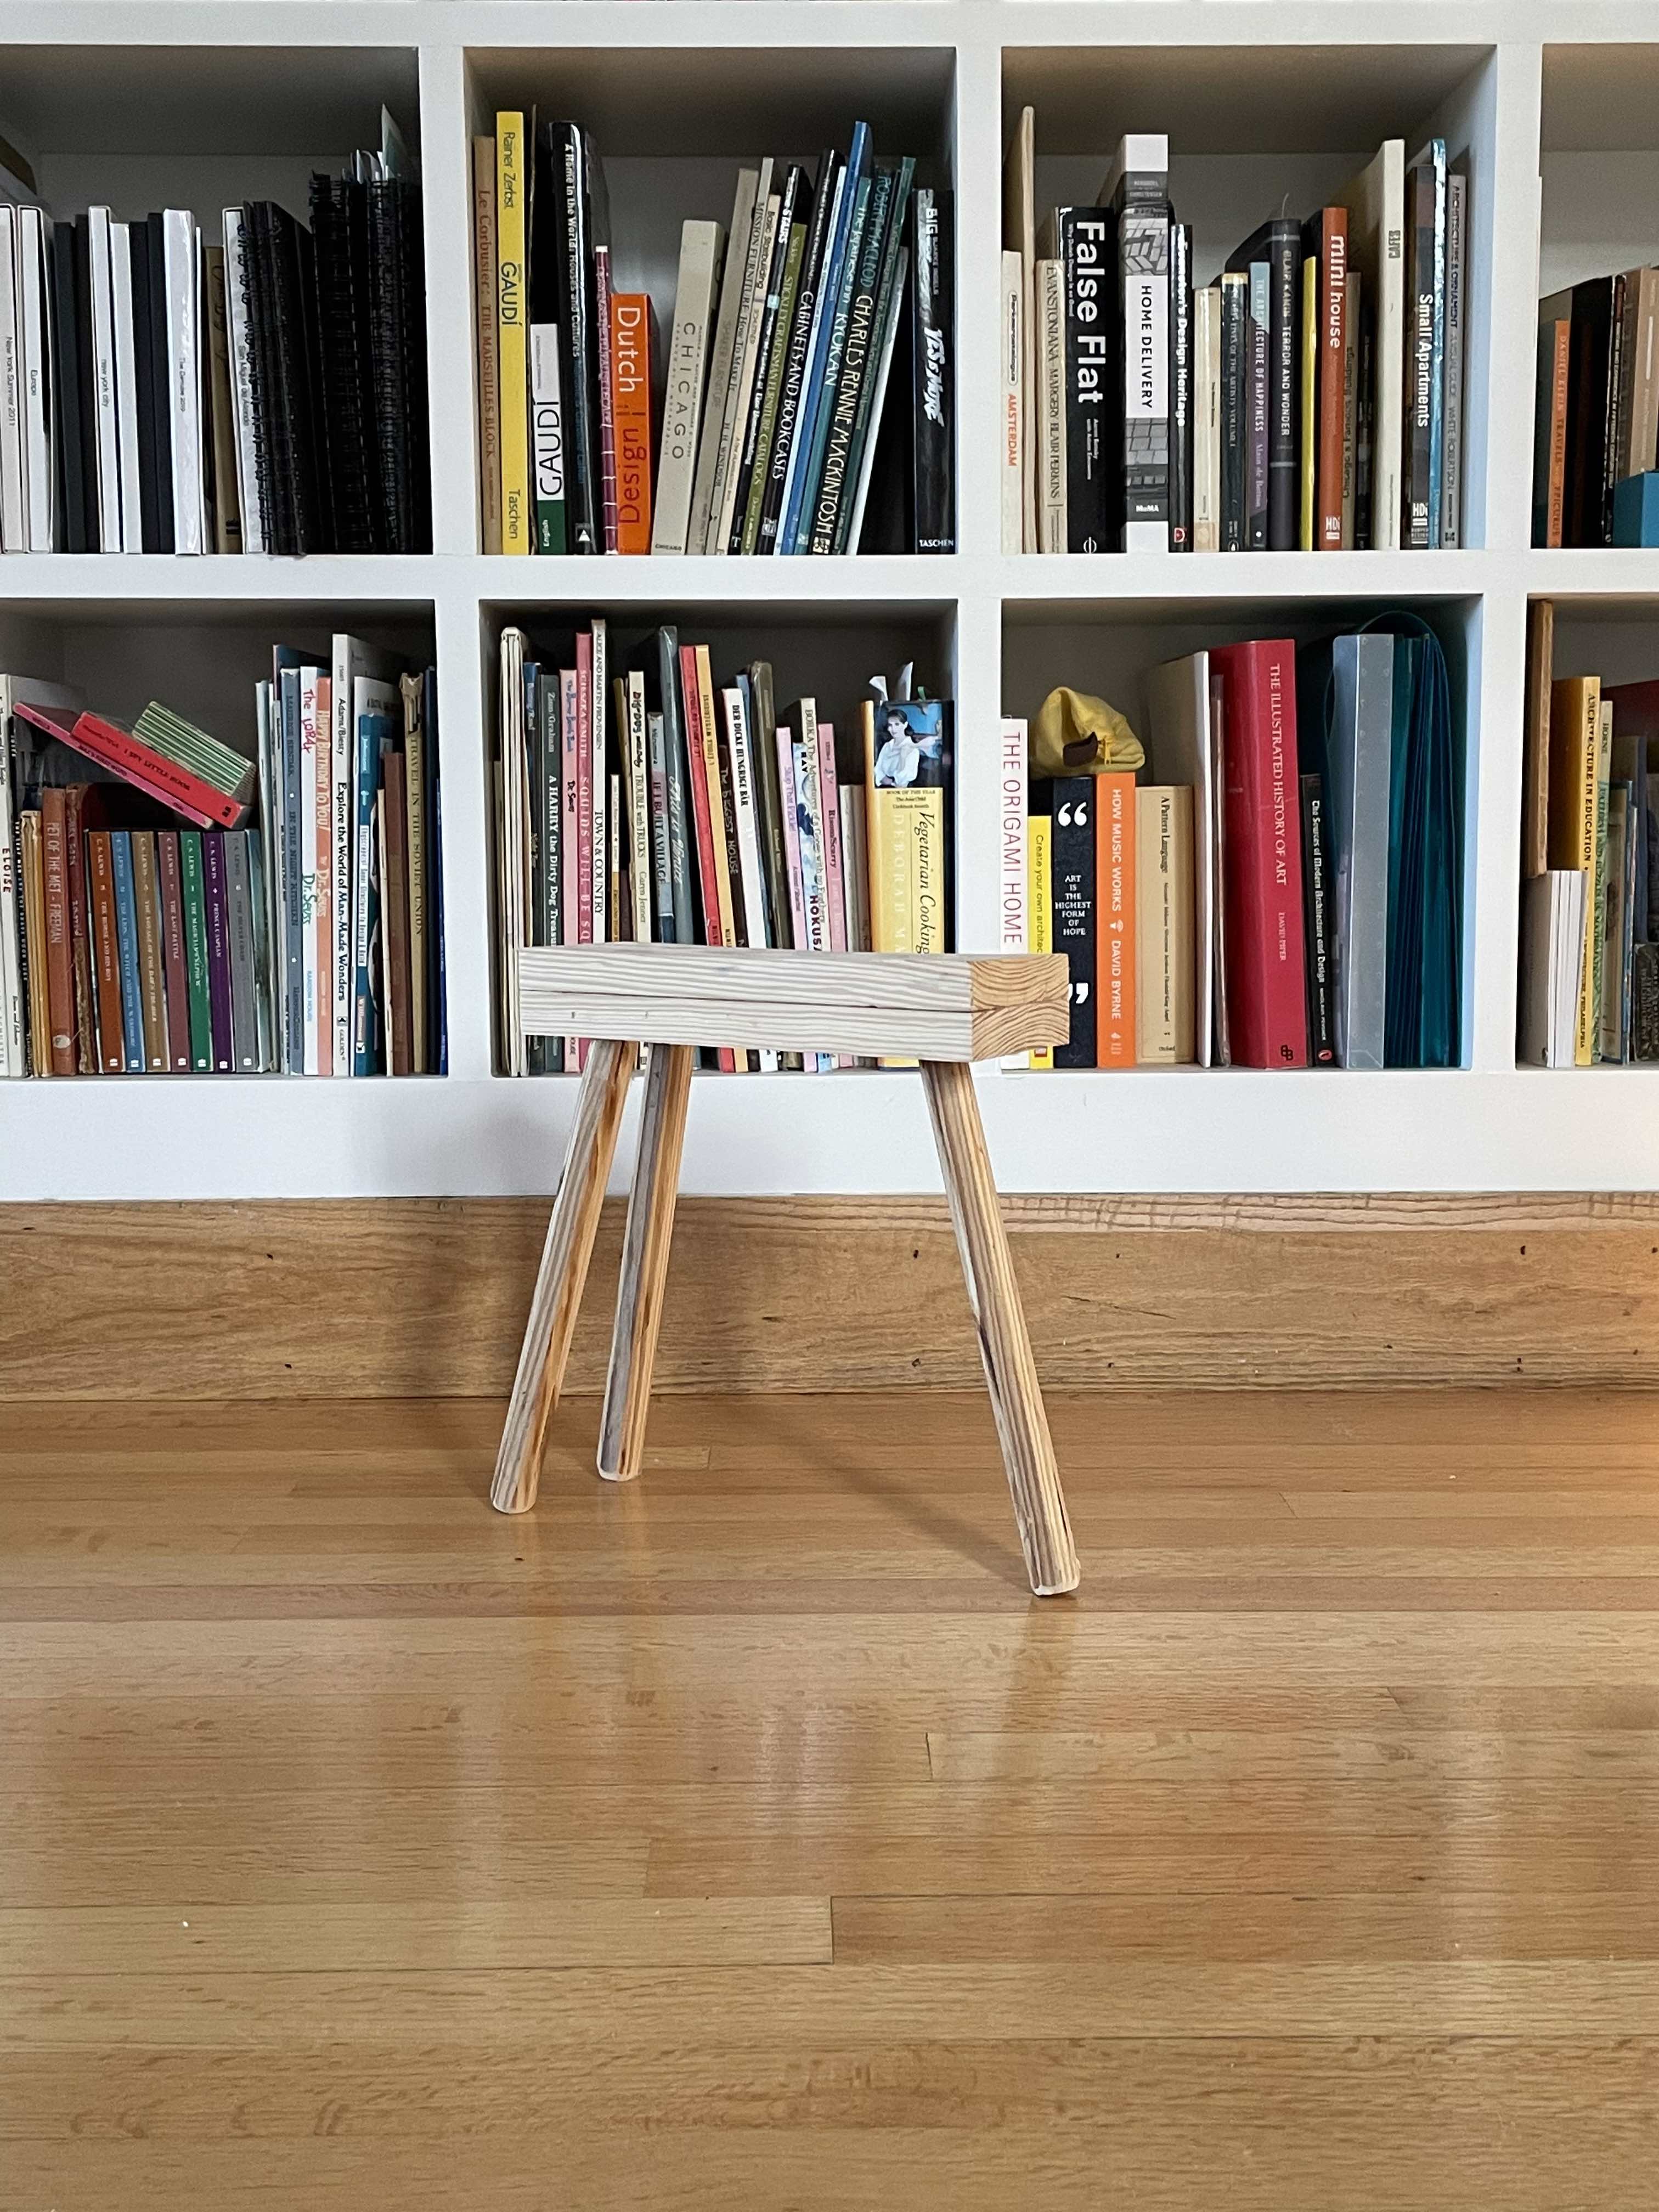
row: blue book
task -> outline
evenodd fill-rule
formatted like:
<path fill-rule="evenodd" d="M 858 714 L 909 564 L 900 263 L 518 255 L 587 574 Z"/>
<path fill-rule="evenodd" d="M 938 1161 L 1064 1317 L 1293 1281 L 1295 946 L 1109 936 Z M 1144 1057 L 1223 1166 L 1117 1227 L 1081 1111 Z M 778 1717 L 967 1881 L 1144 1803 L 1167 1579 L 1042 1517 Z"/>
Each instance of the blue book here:
<path fill-rule="evenodd" d="M 884 230 L 896 180 L 894 172 L 872 171 L 861 180 L 858 191 L 825 361 L 823 397 L 817 415 L 805 496 L 799 528 L 799 551 L 828 550 L 820 532 L 820 500 L 824 489 L 827 463 L 842 388 L 854 302 L 859 293 L 871 248 L 871 236 Z"/>
<path fill-rule="evenodd" d="M 301 670 L 297 666 L 281 668 L 278 681 L 283 795 L 283 894 L 282 923 L 284 938 L 283 975 L 286 1011 L 283 1060 L 285 1073 L 304 1073 L 304 983 L 302 821 L 310 822 L 309 810 L 301 807 Z"/>
<path fill-rule="evenodd" d="M 137 910 L 130 831 L 117 830 L 111 832 L 111 852 L 115 894 L 118 959 L 121 983 L 123 1048 L 126 1073 L 143 1073 L 145 1066 L 137 928 Z"/>
<path fill-rule="evenodd" d="M 835 303 L 839 301 L 848 261 L 848 244 L 861 183 L 866 183 L 873 154 L 869 125 L 855 123 L 847 161 L 836 185 L 838 202 L 820 286 L 801 404 L 795 425 L 794 441 L 799 459 L 790 488 L 778 548 L 783 553 L 801 550 L 803 518 L 810 514 L 808 475 L 825 387 L 825 370 Z"/>
<path fill-rule="evenodd" d="M 396 741 L 400 727 L 391 715 L 369 713 L 358 717 L 356 786 L 357 809 L 354 877 L 354 971 L 352 1028 L 354 1077 L 382 1072 L 381 1010 L 379 994 L 380 915 L 376 802 L 380 789 L 381 744 Z"/>
<path fill-rule="evenodd" d="M 1659 471 L 1648 471 L 1623 478 L 1615 486 L 1613 499 L 1613 545 L 1626 548 L 1650 548 L 1659 546 Z"/>

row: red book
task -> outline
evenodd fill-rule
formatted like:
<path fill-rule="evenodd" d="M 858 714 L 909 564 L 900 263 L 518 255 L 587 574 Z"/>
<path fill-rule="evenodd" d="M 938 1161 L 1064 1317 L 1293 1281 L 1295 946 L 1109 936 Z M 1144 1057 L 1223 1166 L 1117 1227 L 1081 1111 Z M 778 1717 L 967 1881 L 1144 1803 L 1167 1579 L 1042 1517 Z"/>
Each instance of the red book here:
<path fill-rule="evenodd" d="M 93 963 L 96 990 L 100 1069 L 106 1073 L 121 1073 L 125 1066 L 115 896 L 109 832 L 98 830 L 88 834 L 87 843 Z"/>
<path fill-rule="evenodd" d="M 52 1073 L 65 1077 L 76 1073 L 76 1024 L 66 848 L 66 807 L 64 789 L 49 786 L 41 792 L 42 852 L 46 921 L 46 958 Z"/>
<path fill-rule="evenodd" d="M 174 1071 L 188 1071 L 191 1066 L 188 975 L 185 952 L 179 835 L 176 830 L 161 830 L 156 835 L 157 862 L 160 888 L 168 1066 Z"/>
<path fill-rule="evenodd" d="M 1097 1065 L 1102 1068 L 1134 1066 L 1137 1059 L 1136 981 L 1136 786 L 1133 773 L 1113 772 L 1096 778 L 1097 891 Z"/>
<path fill-rule="evenodd" d="M 577 878 L 578 884 L 577 943 L 592 942 L 594 854 L 593 850 L 594 809 L 592 742 L 592 639 L 590 632 L 580 632 L 576 636 L 577 690 Z"/>
<path fill-rule="evenodd" d="M 18 702 L 14 711 L 36 726 L 61 739 L 166 806 L 181 813 L 202 827 L 240 828 L 248 817 L 246 805 L 220 792 L 106 718 L 84 712 L 73 720 L 64 711 Z"/>
<path fill-rule="evenodd" d="M 1295 648 L 1291 641 L 1279 638 L 1210 649 L 1210 665 L 1224 690 L 1224 908 L 1227 1011 L 1231 1060 L 1237 1065 L 1266 1068 L 1307 1066 L 1300 813 L 1295 705 Z"/>
<path fill-rule="evenodd" d="M 613 295 L 611 302 L 611 413 L 615 448 L 616 550 L 623 555 L 649 553 L 652 505 L 650 387 L 652 304 L 648 294 Z"/>
<path fill-rule="evenodd" d="M 1316 550 L 1341 550 L 1343 544 L 1343 487 L 1346 410 L 1347 210 L 1328 207 L 1310 220 L 1317 238 L 1317 295 L 1320 319 L 1317 337 L 1317 440 L 1314 544 Z"/>

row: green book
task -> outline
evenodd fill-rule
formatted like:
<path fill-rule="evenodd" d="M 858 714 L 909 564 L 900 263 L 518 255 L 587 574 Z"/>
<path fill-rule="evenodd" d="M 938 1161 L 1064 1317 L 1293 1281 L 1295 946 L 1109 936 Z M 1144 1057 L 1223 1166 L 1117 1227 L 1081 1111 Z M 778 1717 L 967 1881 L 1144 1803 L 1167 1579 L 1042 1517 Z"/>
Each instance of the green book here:
<path fill-rule="evenodd" d="M 209 956 L 201 831 L 191 830 L 179 832 L 180 867 L 188 992 L 191 1065 L 195 1072 L 210 1072 L 213 1065 L 209 989 Z"/>

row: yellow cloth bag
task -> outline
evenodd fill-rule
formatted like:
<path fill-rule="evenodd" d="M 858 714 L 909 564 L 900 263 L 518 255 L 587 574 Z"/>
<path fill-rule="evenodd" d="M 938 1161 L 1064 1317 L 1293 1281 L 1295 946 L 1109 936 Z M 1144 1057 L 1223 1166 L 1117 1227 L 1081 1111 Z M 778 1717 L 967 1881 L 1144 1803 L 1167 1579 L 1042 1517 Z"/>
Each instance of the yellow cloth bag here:
<path fill-rule="evenodd" d="M 1030 726 L 1029 751 L 1031 773 L 1043 777 L 1062 777 L 1138 770 L 1145 764 L 1144 748 L 1124 716 L 1102 699 L 1061 686 L 1050 692 Z"/>

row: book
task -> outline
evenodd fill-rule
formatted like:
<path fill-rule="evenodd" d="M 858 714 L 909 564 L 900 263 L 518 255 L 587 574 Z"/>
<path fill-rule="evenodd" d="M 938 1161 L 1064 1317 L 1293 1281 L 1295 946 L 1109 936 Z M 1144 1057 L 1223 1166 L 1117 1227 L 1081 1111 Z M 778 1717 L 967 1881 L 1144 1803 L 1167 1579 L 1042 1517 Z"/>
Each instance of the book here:
<path fill-rule="evenodd" d="M 1057 268 L 1063 283 L 1063 319 L 1056 339 L 1043 325 L 1037 332 L 1036 354 L 1041 386 L 1036 412 L 1039 547 L 1045 550 L 1097 552 L 1115 547 L 1121 520 L 1112 506 L 1119 461 L 1106 431 L 1112 365 L 1109 325 L 1114 285 L 1107 261 L 1109 223 L 1097 210 L 1065 207 L 1054 209 L 1042 234 L 1037 273 Z M 1049 458 L 1047 386 L 1054 371 L 1056 354 L 1063 392 L 1062 455 L 1058 465 Z M 1057 491 L 1064 495 L 1065 535 L 1059 536 L 1044 516 Z M 1050 309 L 1046 296 L 1036 303 L 1045 317 Z"/>
<path fill-rule="evenodd" d="M 1201 1066 L 1212 1065 L 1215 1021 L 1215 1000 L 1220 979 L 1217 943 L 1224 784 L 1216 773 L 1210 655 L 1201 652 L 1156 667 L 1148 677 L 1147 693 L 1150 712 L 1149 759 L 1157 782 L 1164 787 L 1191 789 L 1190 862 L 1193 1055 Z"/>
<path fill-rule="evenodd" d="M 1306 1019 L 1310 1066 L 1334 1065 L 1336 1060 L 1334 997 L 1329 935 L 1328 851 L 1323 783 L 1319 774 L 1303 774 L 1300 778 L 1300 824 L 1304 878 L 1304 963 L 1307 994 Z"/>
<path fill-rule="evenodd" d="M 931 953 L 951 949 L 948 890 L 950 806 L 951 799 L 951 732 L 948 702 L 865 699 L 860 704 L 860 732 L 863 743 L 872 950 Z"/>
<path fill-rule="evenodd" d="M 1171 550 L 1191 551 L 1193 544 L 1194 370 L 1193 330 L 1192 226 L 1172 222 L 1170 234 L 1170 507 L 1169 544 Z"/>
<path fill-rule="evenodd" d="M 1405 144 L 1402 139 L 1385 140 L 1369 165 L 1334 196 L 1347 215 L 1348 266 L 1358 271 L 1375 317 L 1375 424 L 1371 447 L 1373 478 L 1368 512 L 1369 544 L 1376 550 L 1398 550 L 1401 543 L 1401 476 L 1406 351 Z"/>
<path fill-rule="evenodd" d="M 1333 1012 L 1331 1023 L 1336 1063 L 1345 1067 L 1380 1068 L 1385 1065 L 1385 1039 L 1391 760 L 1394 723 L 1394 653 L 1392 639 L 1376 632 L 1338 636 L 1325 653 L 1308 656 L 1304 726 L 1317 737 L 1309 753 L 1322 763 L 1322 854 L 1325 866 L 1326 927 L 1323 933 Z"/>
<path fill-rule="evenodd" d="M 431 739 L 425 725 L 425 684 L 422 674 L 409 672 L 401 676 L 398 687 L 403 703 L 404 836 L 410 963 L 410 1073 L 419 1073 L 429 1071 L 430 1016 L 428 993 L 428 937 L 430 923 L 427 754 Z M 528 818 L 532 830 L 536 820 L 533 808 Z"/>
<path fill-rule="evenodd" d="M 1001 306 L 1000 352 L 1001 371 L 1000 461 L 1001 548 L 1004 554 L 1020 552 L 1023 543 L 1022 512 L 1025 472 L 1024 361 L 1025 314 L 1019 254 L 1004 252 L 1001 263 Z"/>
<path fill-rule="evenodd" d="M 1193 406 L 1193 546 L 1196 552 L 1212 552 L 1220 549 L 1222 489 L 1222 301 L 1219 286 L 1210 286 L 1195 295 L 1194 304 L 1194 364 L 1195 386 Z"/>
<path fill-rule="evenodd" d="M 817 164 L 816 186 L 782 358 L 777 409 L 771 438 L 756 546 L 762 554 L 782 551 L 781 533 L 799 457 L 801 415 L 807 397 L 810 362 L 830 255 L 842 200 L 845 165 L 834 148 L 825 148 Z"/>
<path fill-rule="evenodd" d="M 1121 140 L 1100 198 L 1115 219 L 1120 283 L 1122 411 L 1121 549 L 1127 552 L 1166 550 L 1168 542 L 1170 452 L 1169 428 L 1170 215 L 1167 136 L 1131 133 Z"/>
<path fill-rule="evenodd" d="M 917 554 L 956 550 L 954 431 L 955 363 L 955 300 L 954 194 L 931 185 L 916 185 L 912 191 L 909 273 L 912 372 L 912 486 L 913 546 Z M 868 442 L 873 458 L 874 435 Z"/>
<path fill-rule="evenodd" d="M 533 548 L 535 532 L 530 469 L 526 204 L 527 181 L 522 112 L 501 110 L 496 115 L 496 307 L 501 467 L 501 550 L 510 555 L 527 555 Z"/>
<path fill-rule="evenodd" d="M 1567 418 L 1571 327 L 1571 313 L 1540 319 L 1535 396 L 1532 541 L 1535 546 L 1559 547 L 1564 542 Z"/>
<path fill-rule="evenodd" d="M 483 551 L 488 555 L 502 551 L 501 420 L 498 356 L 498 334 L 495 142 L 486 135 L 472 138 L 473 234 L 480 518 Z"/>
<path fill-rule="evenodd" d="M 1139 799 L 1133 774 L 1118 772 L 1095 777 L 1096 896 L 1098 942 L 1096 965 L 1096 1065 L 1102 1067 L 1133 1066 L 1138 1059 L 1137 980 L 1139 900 L 1137 888 Z"/>
<path fill-rule="evenodd" d="M 719 280 L 724 234 L 718 222 L 689 220 L 683 224 L 672 336 L 667 359 L 655 509 L 653 516 L 651 550 L 657 553 L 685 553 L 688 538 L 714 291 Z"/>
<path fill-rule="evenodd" d="M 1053 1064 L 1056 1069 L 1095 1067 L 1099 1064 L 1100 1021 L 1097 1003 L 1099 945 L 1098 894 L 1099 842 L 1097 827 L 1097 778 L 1055 778 L 1048 793 L 1047 814 L 1050 821 L 1051 950 L 1066 957 L 1068 964 L 1070 1021 L 1067 1042 L 1054 1048 Z"/>
<path fill-rule="evenodd" d="M 1612 544 L 1629 548 L 1651 547 L 1659 544 L 1659 474 L 1650 471 L 1622 479 L 1614 488 Z"/>
<path fill-rule="evenodd" d="M 41 791 L 40 838 L 43 921 L 40 965 L 44 973 L 48 1022 L 41 1055 L 52 1074 L 68 1076 L 76 1073 L 76 1025 L 72 951 L 70 934 L 64 790 L 48 787 Z"/>
<path fill-rule="evenodd" d="M 1300 319 L 1299 458 L 1298 549 L 1304 551 L 1314 550 L 1317 537 L 1316 517 L 1318 459 L 1319 335 L 1320 266 L 1318 253 L 1305 252 L 1302 264 L 1302 309 Z"/>
<path fill-rule="evenodd" d="M 1553 1067 L 1572 1066 L 1576 1060 L 1575 1036 L 1585 931 L 1585 876 L 1580 869 L 1548 870 L 1528 878 L 1522 884 L 1521 906 L 1521 977 L 1517 1056 L 1522 1064 Z"/>
<path fill-rule="evenodd" d="M 1040 550 L 1036 473 L 1037 383 L 1036 324 L 1032 312 L 1036 257 L 1035 109 L 1028 105 L 1022 107 L 1005 158 L 1003 175 L 1003 232 L 1005 311 L 1011 274 L 1007 256 L 1017 258 L 1011 276 L 1019 307 L 1017 354 L 1005 363 L 1005 382 L 1011 367 L 1020 407 L 1017 421 L 1005 426 L 1006 434 L 1012 438 L 1021 472 L 1018 528 L 1011 544 L 1005 528 L 1004 551 Z M 1008 317 L 1004 312 L 1004 341 L 1008 337 Z"/>
<path fill-rule="evenodd" d="M 1591 1014 L 1595 1001 L 1594 978 L 1595 945 L 1593 929 L 1597 830 L 1596 793 L 1601 736 L 1601 688 L 1599 677 L 1560 679 L 1553 684 L 1548 739 L 1549 781 L 1547 850 L 1551 871 L 1578 869 L 1584 878 L 1585 893 L 1575 1041 L 1575 1063 L 1585 1066 L 1592 1063 Z"/>
<path fill-rule="evenodd" d="M 1304 228 L 1304 254 L 1317 263 L 1316 392 L 1316 456 L 1315 471 L 1315 545 L 1317 550 L 1342 550 L 1343 453 L 1347 303 L 1346 289 L 1347 216 L 1346 208 L 1338 206 L 1322 209 Z"/>
<path fill-rule="evenodd" d="M 1227 1013 L 1233 1063 L 1260 1067 L 1300 1067 L 1307 1063 L 1300 841 L 1297 832 L 1297 742 L 1294 644 L 1279 638 L 1212 648 L 1211 668 L 1222 678 L 1225 701 L 1224 879 Z"/>
<path fill-rule="evenodd" d="M 1184 785 L 1142 787 L 1135 792 L 1135 1058 L 1142 1064 L 1189 1065 L 1197 1057 L 1195 1024 L 1194 790 Z"/>
<path fill-rule="evenodd" d="M 1264 269 L 1268 312 L 1261 320 L 1265 337 L 1267 489 L 1265 543 L 1270 550 L 1293 550 L 1298 543 L 1299 465 L 1297 428 L 1299 317 L 1302 250 L 1300 225 L 1285 216 L 1264 223 L 1228 258 L 1227 270 L 1251 276 L 1255 269 Z"/>
<path fill-rule="evenodd" d="M 222 840 L 225 864 L 228 953 L 229 964 L 232 1061 L 238 1073 L 258 1073 L 260 1065 L 256 961 L 254 949 L 253 888 L 250 860 L 250 832 L 227 833 Z"/>
<path fill-rule="evenodd" d="M 119 965 L 122 1026 L 122 1066 L 129 1073 L 144 1072 L 146 1060 L 131 833 L 118 829 L 111 833 L 110 846 L 115 900 L 116 943 Z M 44 1043 L 46 1034 L 44 966 L 40 969 L 41 1001 L 34 1036 Z M 32 933 L 37 944 L 41 941 L 40 932 Z M 38 817 L 30 817 L 25 823 L 38 823 Z M 37 1048 L 37 1073 L 41 1072 Z"/>
<path fill-rule="evenodd" d="M 1045 782 L 1030 787 L 1029 796 L 1028 838 L 1029 856 L 1028 905 L 1030 934 L 1029 951 L 1038 955 L 1053 951 L 1052 815 L 1052 786 Z M 1053 1047 L 1034 1048 L 1026 1057 L 1032 1070 L 1049 1070 L 1054 1066 Z"/>
<path fill-rule="evenodd" d="M 1604 848 L 1605 889 L 1601 902 L 1602 936 L 1598 1011 L 1597 1057 L 1600 1060 L 1619 1062 L 1626 1059 L 1625 979 L 1627 969 L 1626 944 L 1632 890 L 1626 860 L 1632 811 L 1630 784 L 1623 781 L 1610 782 L 1607 788 Z M 1612 708 L 1604 708 L 1611 735 Z"/>
<path fill-rule="evenodd" d="M 748 427 L 769 281 L 780 218 L 781 195 L 772 190 L 774 163 L 769 156 L 762 161 L 742 273 L 731 368 L 717 448 L 704 552 L 719 556 L 728 551 L 736 504 L 744 439 Z"/>
<path fill-rule="evenodd" d="M 156 854 L 161 904 L 167 1064 L 173 1072 L 187 1072 L 191 1066 L 188 971 L 179 832 L 164 830 L 156 833 Z"/>
<path fill-rule="evenodd" d="M 800 164 L 791 164 L 784 175 L 775 218 L 769 222 L 770 245 L 764 270 L 758 272 L 754 322 L 756 338 L 754 360 L 744 417 L 735 442 L 736 459 L 731 521 L 726 548 L 731 554 L 753 553 L 757 549 L 786 349 L 805 241 L 811 190 Z"/>
<path fill-rule="evenodd" d="M 1002 717 L 1000 726 L 999 784 L 999 853 L 998 951 L 1006 955 L 1019 955 L 1031 950 L 1028 883 L 1028 725 L 1024 717 Z M 1024 1067 L 1029 1055 L 1022 1053 L 1006 1056 L 1001 1064 L 1007 1068 Z"/>
<path fill-rule="evenodd" d="M 609 246 L 596 240 L 592 252 L 595 307 L 595 333 L 598 353 L 598 431 L 599 434 L 601 529 L 600 550 L 608 554 L 621 550 L 617 486 L 615 335 L 612 315 L 613 287 Z M 645 522 L 648 544 L 648 514 Z"/>
<path fill-rule="evenodd" d="M 1220 286 L 1221 360 L 1220 550 L 1242 552 L 1247 545 L 1249 477 L 1248 362 L 1249 277 L 1242 272 L 1229 272 L 1223 275 Z"/>
<path fill-rule="evenodd" d="M 98 1066 L 106 1075 L 125 1072 L 125 1064 L 124 1012 L 114 872 L 113 832 L 94 830 L 88 833 L 88 866 L 98 1024 Z"/>
<path fill-rule="evenodd" d="M 652 311 L 649 295 L 642 293 L 612 294 L 611 303 L 611 402 L 616 459 L 617 552 L 641 555 L 651 550 L 651 397 Z"/>
<path fill-rule="evenodd" d="M 1245 466 L 1244 539 L 1246 550 L 1268 550 L 1269 459 L 1271 270 L 1265 260 L 1250 264 L 1245 331 Z"/>
<path fill-rule="evenodd" d="M 1462 428 L 1467 270 L 1468 176 L 1455 168 L 1447 176 L 1443 380 L 1443 459 L 1439 544 L 1454 549 L 1462 544 Z"/>
<path fill-rule="evenodd" d="M 150 1073 L 165 1073 L 169 1066 L 165 1009 L 165 993 L 159 885 L 154 832 L 135 829 L 130 836 L 143 1069 Z"/>
<path fill-rule="evenodd" d="M 1406 215 L 1408 389 L 1403 432 L 1402 543 L 1415 549 L 1438 544 L 1443 430 L 1442 381 L 1444 340 L 1445 173 L 1443 142 L 1435 141 L 1428 151 L 1414 159 L 1407 172 Z"/>
<path fill-rule="evenodd" d="M 1523 726 L 1522 846 L 1522 871 L 1524 878 L 1541 874 L 1550 866 L 1548 851 L 1551 769 L 1550 737 L 1553 670 L 1553 605 L 1548 600 L 1534 600 L 1528 608 L 1525 711 Z"/>
<path fill-rule="evenodd" d="M 761 170 L 744 167 L 738 174 L 709 362 L 691 498 L 687 550 L 701 554 L 708 550 L 711 516 L 717 489 L 717 475 L 747 277 L 752 277 L 752 243 Z"/>

